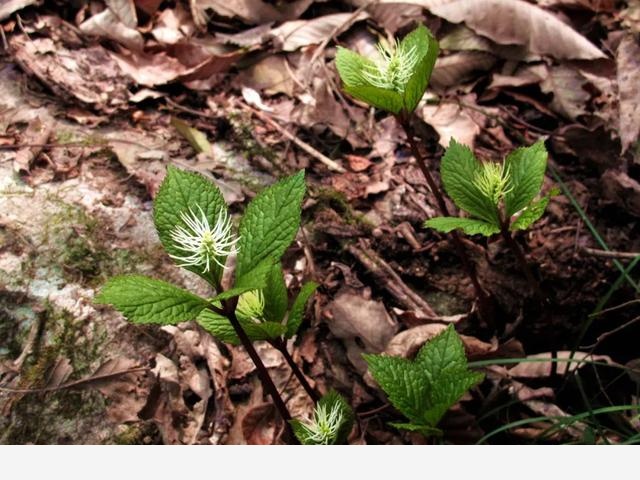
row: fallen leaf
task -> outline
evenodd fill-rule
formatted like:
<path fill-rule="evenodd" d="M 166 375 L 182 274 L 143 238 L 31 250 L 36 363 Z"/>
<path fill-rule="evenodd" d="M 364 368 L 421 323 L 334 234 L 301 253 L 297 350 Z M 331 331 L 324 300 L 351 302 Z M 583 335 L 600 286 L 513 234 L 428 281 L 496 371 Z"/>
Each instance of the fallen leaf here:
<path fill-rule="evenodd" d="M 51 39 L 45 38 L 28 39 L 22 34 L 11 38 L 11 44 L 15 52 L 15 58 L 23 70 L 36 76 L 57 95 L 64 99 L 76 99 L 97 109 L 109 112 L 125 106 L 129 95 L 128 88 L 131 82 L 112 59 L 109 52 L 101 46 L 71 50 L 54 43 Z"/>
<path fill-rule="evenodd" d="M 580 72 L 570 67 L 563 65 L 548 67 L 548 73 L 546 77 L 540 85 L 543 92 L 553 94 L 553 98 L 549 106 L 553 111 L 569 119 L 574 120 L 581 115 L 586 114 L 586 105 L 592 96 L 583 88 L 587 82 Z"/>
<path fill-rule="evenodd" d="M 551 353 L 543 353 L 527 356 L 527 359 L 532 359 L 537 361 L 521 363 L 508 370 L 510 376 L 518 378 L 537 378 L 550 376 L 553 370 L 554 362 L 556 366 L 556 374 L 563 375 L 568 371 L 573 371 L 587 364 L 578 363 L 585 360 L 609 363 L 613 363 L 610 357 L 605 355 L 594 355 L 579 351 L 575 352 L 573 357 L 574 361 L 570 363 L 561 361 L 555 362 L 540 360 L 556 358 L 559 359 L 569 359 L 571 355 L 571 351 L 557 351 L 555 356 Z"/>
<path fill-rule="evenodd" d="M 337 295 L 333 301 L 327 306 L 326 314 L 328 327 L 335 336 L 343 340 L 346 345 L 348 358 L 358 371 L 363 372 L 367 369 L 366 363 L 362 357 L 361 353 L 378 353 L 384 350 L 397 329 L 397 324 L 391 318 L 382 302 L 365 298 L 360 294 L 343 291 Z"/>
<path fill-rule="evenodd" d="M 630 214 L 640 217 L 640 183 L 624 172 L 614 169 L 609 169 L 601 177 L 603 192 L 606 198 L 614 202 Z"/>
<path fill-rule="evenodd" d="M 347 159 L 350 169 L 355 172 L 360 172 L 368 169 L 372 164 L 370 160 L 364 157 L 356 155 L 345 155 L 346 160 Z"/>
<path fill-rule="evenodd" d="M 522 0 L 403 0 L 404 3 L 420 5 L 437 15 L 453 23 L 464 22 L 479 34 L 487 37 L 500 44 L 510 44 L 525 45 L 530 52 L 549 55 L 558 59 L 586 59 L 605 58 L 604 54 L 588 40 L 551 13 Z M 398 0 L 380 0 L 380 3 L 394 3 Z"/>
<path fill-rule="evenodd" d="M 617 77 L 619 92 L 619 132 L 621 140 L 623 153 L 638 140 L 638 136 L 640 133 L 640 46 L 637 39 L 630 35 L 624 37 L 618 48 L 616 59 L 617 67 Z"/>
<path fill-rule="evenodd" d="M 197 153 L 204 153 L 208 155 L 212 155 L 213 151 L 212 147 L 204 133 L 190 126 L 185 122 L 176 117 L 171 117 L 171 124 L 189 143 Z"/>
<path fill-rule="evenodd" d="M 107 9 L 95 15 L 94 15 L 79 26 L 80 30 L 86 34 L 104 38 L 108 38 L 120 43 L 130 49 L 138 52 L 142 51 L 144 43 L 142 35 L 134 28 L 128 26 L 120 20 L 120 19 L 111 9 Z"/>
<path fill-rule="evenodd" d="M 423 120 L 434 128 L 439 136 L 439 143 L 444 147 L 448 147 L 451 139 L 454 138 L 461 143 L 473 147 L 475 141 L 475 137 L 481 132 L 481 127 L 468 111 L 459 105 L 454 103 L 444 102 L 438 105 L 426 105 L 419 112 Z"/>
<path fill-rule="evenodd" d="M 279 93 L 283 93 L 291 97 L 293 95 L 295 84 L 288 67 L 286 57 L 279 55 L 270 55 L 240 73 L 237 78 L 238 82 L 253 89 L 261 91 L 268 95 L 274 95 Z"/>
<path fill-rule="evenodd" d="M 237 17 L 246 22 L 251 24 L 255 24 L 276 21 L 280 22 L 297 18 L 312 4 L 314 0 L 296 0 L 276 6 L 263 0 L 190 0 L 190 5 L 194 19 L 200 27 L 204 27 L 208 21 L 207 9 L 211 9 L 220 16 L 232 18 Z"/>
<path fill-rule="evenodd" d="M 12 14 L 17 11 L 32 5 L 39 5 L 41 2 L 41 0 L 5 0 L 1 6 L 0 4 L 0 21 L 4 20 Z"/>
<path fill-rule="evenodd" d="M 368 14 L 364 12 L 360 12 L 354 19 L 352 13 L 340 13 L 322 16 L 309 20 L 299 20 L 286 22 L 271 31 L 277 41 L 281 44 L 280 49 L 284 51 L 293 51 L 305 46 L 320 43 L 333 34 L 337 34 L 354 23 L 368 18 Z"/>
<path fill-rule="evenodd" d="M 444 88 L 453 86 L 457 86 L 473 78 L 479 72 L 487 72 L 496 62 L 495 56 L 489 53 L 478 51 L 463 51 L 438 58 L 430 82 L 431 85 L 437 88 Z"/>
<path fill-rule="evenodd" d="M 104 0 L 108 7 L 127 28 L 134 29 L 138 27 L 138 20 L 135 6 L 133 0 Z"/>

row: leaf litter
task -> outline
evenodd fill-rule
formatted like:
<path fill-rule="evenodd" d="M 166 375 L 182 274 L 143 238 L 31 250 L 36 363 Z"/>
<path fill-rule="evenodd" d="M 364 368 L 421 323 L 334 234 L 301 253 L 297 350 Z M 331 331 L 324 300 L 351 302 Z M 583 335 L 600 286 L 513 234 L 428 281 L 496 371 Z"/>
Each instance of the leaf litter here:
<path fill-rule="evenodd" d="M 549 215 L 522 240 L 544 283 L 553 287 L 554 314 L 541 317 L 527 307 L 517 272 L 500 243 L 468 242 L 482 277 L 497 300 L 505 326 L 498 337 L 475 324 L 471 292 L 446 242 L 418 226 L 435 215 L 435 201 L 418 172 L 396 123 L 343 96 L 333 64 L 337 44 L 368 54 L 379 38 L 405 33 L 417 22 L 426 22 L 442 44 L 429 95 L 421 106 L 420 138 L 434 168 L 451 136 L 474 147 L 480 158 L 495 159 L 517 146 L 548 136 L 555 168 L 610 250 L 640 251 L 635 231 L 640 213 L 637 71 L 637 1 L 618 12 L 610 2 L 420 0 L 363 6 L 363 2 L 297 0 L 283 8 L 263 0 L 178 2 L 169 5 L 153 0 L 111 0 L 62 13 L 33 1 L 10 1 L 0 8 L 6 42 L 0 73 L 0 156 L 4 170 L 0 200 L 0 307 L 9 320 L 7 340 L 0 347 L 0 385 L 4 388 L 57 391 L 0 395 L 6 419 L 0 424 L 2 441 L 54 443 L 279 443 L 284 428 L 266 399 L 244 350 L 220 344 L 192 325 L 167 328 L 160 334 L 124 323 L 120 317 L 92 306 L 91 299 L 102 277 L 137 266 L 197 289 L 205 288 L 158 255 L 149 206 L 169 162 L 200 172 L 217 181 L 229 201 L 242 202 L 283 172 L 306 167 L 313 191 L 305 203 L 306 225 L 285 265 L 287 282 L 298 286 L 309 275 L 324 282 L 299 338 L 289 347 L 311 381 L 322 391 L 337 387 L 363 417 L 352 443 L 421 443 L 425 439 L 390 428 L 386 422 L 397 420 L 385 407 L 366 370 L 361 354 L 385 352 L 409 358 L 448 323 L 455 324 L 471 361 L 498 361 L 487 369 L 487 380 L 442 420 L 447 440 L 474 442 L 511 418 L 565 417 L 608 404 L 595 387 L 609 384 L 607 393 L 633 402 L 631 390 L 610 371 L 638 357 L 626 335 L 611 335 L 591 353 L 573 344 L 578 328 L 604 295 L 619 304 L 633 296 L 633 286 L 623 285 L 608 294 L 619 274 L 609 259 L 584 255 L 582 247 L 600 246 L 566 196 L 552 198 Z M 278 352 L 265 344 L 258 349 L 296 418 L 308 418 L 313 408 Z M 524 443 L 546 435 L 552 421 L 511 429 L 497 439 Z M 75 413 L 81 420 L 74 431 L 65 430 L 61 400 L 70 404 L 78 396 L 95 410 Z M 581 440 L 592 426 L 579 422 L 546 438 L 556 442 Z M 593 403 L 582 405 L 575 382 L 558 384 L 558 376 L 583 375 Z M 51 428 L 39 429 L 25 420 L 39 407 L 54 418 Z M 583 344 L 613 328 L 596 318 Z M 638 315 L 630 306 L 614 321 L 613 329 Z M 77 237 L 73 252 L 54 249 L 62 241 Z M 71 358 L 66 343 L 85 353 L 86 358 Z M 617 440 L 616 433 L 602 431 L 595 441 Z M 496 410 L 494 417 L 480 419 L 478 411 Z M 52 258 L 65 258 L 65 265 L 56 271 Z M 79 344 L 77 329 L 87 333 L 87 342 Z M 569 357 L 583 362 L 567 369 Z M 118 248 L 125 257 L 110 263 Z M 46 336 L 31 335 L 42 325 Z M 242 106 L 251 102 L 260 115 Z M 83 387 L 65 394 L 67 385 Z"/>

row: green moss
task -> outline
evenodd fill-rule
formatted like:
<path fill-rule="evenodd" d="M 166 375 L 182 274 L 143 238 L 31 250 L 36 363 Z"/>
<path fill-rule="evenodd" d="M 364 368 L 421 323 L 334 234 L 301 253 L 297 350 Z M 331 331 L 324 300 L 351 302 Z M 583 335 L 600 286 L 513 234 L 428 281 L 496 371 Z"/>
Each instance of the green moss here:
<path fill-rule="evenodd" d="M 368 221 L 364 215 L 354 210 L 344 194 L 332 188 L 326 187 L 320 187 L 312 189 L 312 195 L 317 202 L 316 209 L 330 208 L 337 212 L 346 224 L 356 226 L 366 231 L 370 231 L 374 226 Z"/>

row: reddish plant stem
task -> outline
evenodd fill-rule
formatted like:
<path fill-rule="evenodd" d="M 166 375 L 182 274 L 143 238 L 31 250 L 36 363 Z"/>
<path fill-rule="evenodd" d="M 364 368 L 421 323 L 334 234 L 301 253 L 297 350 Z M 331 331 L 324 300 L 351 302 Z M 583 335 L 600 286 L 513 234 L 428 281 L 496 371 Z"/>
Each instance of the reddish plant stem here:
<path fill-rule="evenodd" d="M 257 369 L 258 375 L 265 390 L 270 395 L 277 410 L 285 422 L 285 429 L 293 442 L 298 443 L 289 422 L 292 418 L 290 413 L 285 403 L 272 380 L 265 366 L 254 347 L 252 343 L 237 318 L 235 311 L 237 304 L 237 297 L 224 302 L 224 314 L 229 320 L 241 342 Z"/>
<path fill-rule="evenodd" d="M 406 135 L 413 155 L 426 180 L 429 187 L 435 197 L 441 214 L 445 216 L 450 216 L 450 214 L 443 196 L 440 190 L 426 164 L 425 158 L 421 153 L 415 140 L 413 129 L 408 118 L 404 116 L 398 116 L 397 119 L 404 130 Z M 481 316 L 488 321 L 492 320 L 490 301 L 489 297 L 480 284 L 473 264 L 469 259 L 459 234 L 455 230 L 450 233 L 453 244 L 466 272 L 472 283 L 479 301 L 479 307 L 481 311 Z"/>
<path fill-rule="evenodd" d="M 295 362 L 293 358 L 287 349 L 285 342 L 280 339 L 269 342 L 273 347 L 280 351 L 283 356 L 292 370 L 293 373 L 296 377 L 301 385 L 309 396 L 314 402 L 318 402 L 321 398 L 318 394 L 308 382 L 302 371 Z"/>

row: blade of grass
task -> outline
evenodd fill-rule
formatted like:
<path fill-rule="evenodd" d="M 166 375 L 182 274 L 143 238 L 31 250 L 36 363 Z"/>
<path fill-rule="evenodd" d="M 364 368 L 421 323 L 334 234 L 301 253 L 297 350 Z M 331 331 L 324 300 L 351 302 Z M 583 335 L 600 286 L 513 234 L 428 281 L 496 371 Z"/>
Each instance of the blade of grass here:
<path fill-rule="evenodd" d="M 571 416 L 564 417 L 552 416 L 541 416 L 515 421 L 500 427 L 490 432 L 480 439 L 476 444 L 481 444 L 486 442 L 490 438 L 498 434 L 511 429 L 522 426 L 543 421 L 558 421 L 564 425 L 568 425 L 585 419 L 591 416 L 610 413 L 614 413 L 632 410 L 638 410 L 640 407 L 636 405 L 620 405 L 622 406 L 605 407 Z"/>

